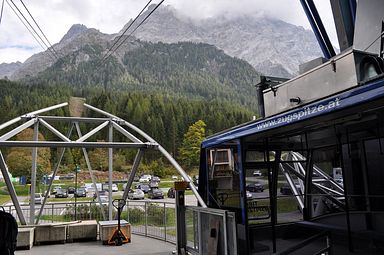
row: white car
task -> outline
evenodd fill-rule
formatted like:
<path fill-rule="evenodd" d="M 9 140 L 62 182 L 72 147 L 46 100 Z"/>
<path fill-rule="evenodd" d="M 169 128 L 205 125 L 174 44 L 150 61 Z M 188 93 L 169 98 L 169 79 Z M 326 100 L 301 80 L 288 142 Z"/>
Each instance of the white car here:
<path fill-rule="evenodd" d="M 254 177 L 259 176 L 257 177 L 262 176 L 262 174 L 260 170 L 255 170 L 254 172 L 253 170 L 253 175 Z"/>
<path fill-rule="evenodd" d="M 144 182 L 150 182 L 152 178 L 152 176 L 150 175 L 144 175 L 140 177 L 139 182 L 143 183 Z"/>
<path fill-rule="evenodd" d="M 142 190 L 138 189 L 132 190 L 133 189 L 129 190 L 128 195 L 128 199 L 134 200 L 135 199 L 144 199 L 144 192 Z"/>
<path fill-rule="evenodd" d="M 43 200 L 43 197 L 41 193 L 35 193 L 35 204 L 42 204 Z"/>

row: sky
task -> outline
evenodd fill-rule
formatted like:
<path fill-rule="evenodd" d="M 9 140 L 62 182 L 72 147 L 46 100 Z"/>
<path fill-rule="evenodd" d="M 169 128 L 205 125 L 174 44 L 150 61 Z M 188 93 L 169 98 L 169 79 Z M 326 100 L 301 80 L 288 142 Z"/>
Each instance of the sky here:
<path fill-rule="evenodd" d="M 148 0 L 22 0 L 25 4 L 49 40 L 53 44 L 59 42 L 73 24 L 81 24 L 98 29 L 102 32 L 111 34 L 119 32 L 130 19 L 135 17 L 146 4 Z M 162 5 L 170 5 L 186 15 L 194 19 L 199 19 L 223 15 L 235 17 L 241 15 L 266 15 L 309 29 L 310 27 L 299 0 L 182 0 L 165 0 Z M 23 62 L 32 55 L 43 50 L 13 12 L 7 3 L 11 4 L 10 0 L 5 0 L 3 15 L 0 27 L 0 63 L 7 63 L 19 61 Z M 329 1 L 325 0 L 314 0 L 333 44 L 337 46 L 337 38 L 333 22 Z M 12 0 L 24 14 L 26 18 L 28 15 L 19 0 Z M 158 3 L 160 0 L 153 0 L 152 3 Z"/>

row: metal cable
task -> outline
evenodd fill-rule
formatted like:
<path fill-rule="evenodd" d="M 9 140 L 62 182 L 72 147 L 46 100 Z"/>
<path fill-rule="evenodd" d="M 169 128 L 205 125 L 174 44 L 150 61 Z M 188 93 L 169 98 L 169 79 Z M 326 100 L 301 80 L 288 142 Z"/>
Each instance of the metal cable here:
<path fill-rule="evenodd" d="M 48 39 L 45 34 L 40 27 L 32 15 L 29 10 L 24 3 L 23 0 L 20 0 L 20 1 L 30 16 L 37 27 L 48 43 L 56 55 L 56 57 L 59 56 L 59 55 L 53 47 L 49 40 Z"/>

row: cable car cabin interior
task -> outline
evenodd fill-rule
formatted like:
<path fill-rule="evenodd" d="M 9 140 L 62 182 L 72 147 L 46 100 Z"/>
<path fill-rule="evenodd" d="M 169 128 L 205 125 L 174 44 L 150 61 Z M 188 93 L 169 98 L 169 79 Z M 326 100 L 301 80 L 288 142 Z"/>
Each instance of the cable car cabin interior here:
<path fill-rule="evenodd" d="M 199 192 L 209 207 L 233 211 L 236 215 L 238 248 L 240 254 L 319 254 L 331 252 L 335 254 L 384 254 L 384 73 L 384 5 L 381 0 L 363 1 L 354 1 L 339 0 L 331 1 L 341 52 L 336 56 L 323 30 L 313 1 L 301 1 L 326 58 L 304 64 L 301 75 L 289 80 L 263 77 L 257 87 L 260 114 L 262 118 L 222 132 L 209 137 L 202 143 L 199 179 Z"/>
<path fill-rule="evenodd" d="M 298 250 L 293 254 L 312 254 L 328 241 L 326 232 L 331 234 L 335 254 L 345 254 L 362 251 L 371 254 L 383 254 L 384 217 L 384 98 L 368 103 L 302 122 L 258 133 L 243 136 L 201 149 L 205 159 L 201 162 L 199 191 L 207 203 L 208 207 L 224 209 L 236 212 L 237 230 L 240 254 L 268 254 L 281 251 L 298 244 L 311 237 L 320 235 L 311 245 Z"/>

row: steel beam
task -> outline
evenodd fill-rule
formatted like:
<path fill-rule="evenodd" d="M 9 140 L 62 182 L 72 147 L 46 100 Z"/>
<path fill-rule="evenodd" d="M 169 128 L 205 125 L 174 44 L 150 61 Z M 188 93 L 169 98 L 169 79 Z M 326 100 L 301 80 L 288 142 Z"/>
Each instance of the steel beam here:
<path fill-rule="evenodd" d="M 16 117 L 18 118 L 15 118 L 11 120 L 0 125 L 0 130 L 1 130 L 15 123 L 16 123 L 22 119 L 21 117 Z"/>
<path fill-rule="evenodd" d="M 25 114 L 20 117 L 25 118 L 29 118 L 34 117 L 34 116 L 39 114 L 45 112 L 56 109 L 69 105 L 68 104 L 66 101 L 65 103 L 63 103 L 55 105 L 45 108 L 35 111 Z"/>
<path fill-rule="evenodd" d="M 44 120 L 43 119 L 39 119 L 39 122 L 42 124 L 57 136 L 62 140 L 68 142 L 72 141 L 69 138 L 64 135 L 59 131 Z"/>
<path fill-rule="evenodd" d="M 129 139 L 133 142 L 134 142 L 138 143 L 143 142 L 137 138 L 133 135 L 118 124 L 113 121 L 112 120 L 113 126 L 114 128 Z"/>
<path fill-rule="evenodd" d="M 87 151 L 85 148 L 82 148 L 83 153 L 86 163 L 87 167 L 91 177 L 92 182 L 94 186 L 97 199 L 100 206 L 100 208 L 103 218 L 103 220 L 106 220 L 106 218 L 104 210 L 102 209 L 103 207 L 102 201 L 101 201 L 99 192 L 97 188 L 96 181 L 95 177 L 94 177 L 90 161 L 88 156 Z M 78 137 L 82 137 L 82 134 L 78 122 L 75 122 L 75 126 L 77 131 Z"/>
<path fill-rule="evenodd" d="M 36 176 L 38 155 L 37 154 L 37 147 L 33 147 L 32 150 L 32 160 L 31 179 L 31 183 L 30 202 L 30 224 L 33 225 L 35 221 L 34 222 L 35 216 L 35 203 L 36 183 Z M 38 141 L 38 130 L 39 124 L 37 121 L 34 126 L 33 139 L 34 141 Z"/>
<path fill-rule="evenodd" d="M 114 118 L 125 125 L 133 130 L 152 143 L 156 143 L 156 142 L 153 138 L 148 135 L 143 131 L 132 124 L 114 115 L 87 104 L 84 104 L 85 107 L 99 113 L 109 117 Z M 175 168 L 184 179 L 185 180 L 189 180 L 189 178 L 185 171 L 182 168 L 170 154 L 159 144 L 158 149 L 168 160 Z M 201 206 L 206 208 L 207 206 L 204 201 L 199 194 L 196 188 L 193 183 L 189 182 L 189 186 L 196 197 Z"/>
<path fill-rule="evenodd" d="M 41 206 L 39 212 L 38 216 L 36 220 L 36 224 L 38 224 L 43 211 L 51 189 L 56 175 L 59 168 L 62 160 L 64 156 L 65 150 L 67 148 L 61 148 L 60 155 L 58 160 L 54 168 L 51 179 L 50 180 L 48 188 L 45 195 Z M 70 127 L 67 133 L 67 137 L 70 137 L 72 133 L 73 128 L 73 124 L 71 123 Z"/>
<path fill-rule="evenodd" d="M 100 123 L 111 120 L 108 118 L 100 118 L 82 117 L 74 117 L 56 116 L 43 116 L 39 115 L 39 119 L 43 119 L 47 121 L 60 122 L 83 122 L 96 123 Z"/>
<path fill-rule="evenodd" d="M 108 184 L 109 188 L 109 193 L 108 191 L 109 197 L 109 217 L 108 217 L 110 221 L 113 220 L 112 209 L 113 209 L 112 198 L 112 184 L 113 174 L 112 176 L 113 168 L 113 150 L 114 149 L 110 148 L 108 150 L 108 166 L 109 180 Z M 110 143 L 113 143 L 113 126 L 111 122 L 109 125 L 109 130 L 108 139 Z"/>
<path fill-rule="evenodd" d="M 26 221 L 25 219 L 19 203 L 18 201 L 16 192 L 12 182 L 9 177 L 8 168 L 6 164 L 3 156 L 1 150 L 0 152 L 0 169 L 2 173 L 4 179 L 9 193 L 11 197 L 13 204 L 14 205 L 21 224 L 22 225 L 26 225 Z"/>
<path fill-rule="evenodd" d="M 77 140 L 75 141 L 78 142 L 82 142 L 86 140 L 93 135 L 105 127 L 109 124 L 109 121 L 105 121 L 105 122 L 101 124 Z"/>
<path fill-rule="evenodd" d="M 150 148 L 155 149 L 159 145 L 152 143 L 148 142 L 144 143 L 136 143 L 114 142 L 113 143 L 107 142 L 73 142 L 51 141 L 0 141 L 0 147 L 48 147 L 52 148 L 67 147 L 74 148 L 78 147 L 89 148 Z"/>
<path fill-rule="evenodd" d="M 141 160 L 144 154 L 144 150 L 142 149 L 140 149 L 137 153 L 135 157 L 131 171 L 131 172 L 127 181 L 126 186 L 126 187 L 123 194 L 122 199 L 126 200 L 128 197 L 128 193 L 130 188 L 131 188 L 133 181 Z"/>
<path fill-rule="evenodd" d="M 5 141 L 21 132 L 27 128 L 33 125 L 36 121 L 36 119 L 32 119 L 28 121 L 19 126 L 5 134 L 0 137 L 0 141 Z"/>

